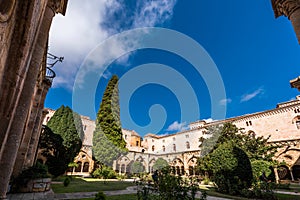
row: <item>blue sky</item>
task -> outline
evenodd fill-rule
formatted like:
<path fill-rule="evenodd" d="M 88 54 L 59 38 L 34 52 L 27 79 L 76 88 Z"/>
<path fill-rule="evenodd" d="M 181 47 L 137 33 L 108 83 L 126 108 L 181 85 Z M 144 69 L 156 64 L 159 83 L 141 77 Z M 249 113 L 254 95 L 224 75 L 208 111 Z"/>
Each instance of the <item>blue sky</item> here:
<path fill-rule="evenodd" d="M 56 16 L 51 30 L 49 51 L 56 55 L 65 57 L 64 63 L 55 65 L 57 76 L 47 96 L 45 107 L 56 109 L 63 104 L 72 107 L 78 112 L 94 119 L 105 88 L 108 80 L 112 74 L 117 74 L 121 78 L 120 92 L 121 120 L 123 128 L 133 129 L 142 135 L 149 133 L 156 133 L 160 134 L 171 133 L 186 129 L 189 123 L 200 119 L 223 118 L 213 114 L 213 109 L 221 112 L 226 111 L 224 118 L 232 117 L 265 110 L 275 108 L 277 103 L 291 100 L 300 93 L 295 89 L 291 89 L 288 81 L 299 76 L 300 56 L 300 49 L 290 21 L 285 16 L 275 20 L 270 1 L 252 0 L 155 0 L 134 1 L 116 0 L 92 0 L 84 4 L 77 0 L 73 0 L 68 3 L 66 17 Z M 110 36 L 117 36 L 125 31 L 145 27 L 163 27 L 183 34 L 201 45 L 213 61 L 224 84 L 210 85 L 218 82 L 217 78 L 210 78 L 209 85 L 204 76 L 186 58 L 169 51 L 156 48 L 142 48 L 126 53 L 130 46 L 144 46 L 136 41 L 122 38 L 99 50 L 102 44 L 110 40 Z M 93 73 L 103 73 L 96 84 L 89 86 L 89 79 L 80 79 L 80 72 L 95 54 L 100 64 L 93 68 Z M 79 103 L 74 103 L 74 83 L 79 80 L 85 82 L 86 89 L 95 87 L 97 89 L 89 100 L 85 100 L 83 92 Z M 128 96 L 128 80 L 133 83 L 142 80 L 138 88 Z M 185 40 L 173 40 L 180 47 L 189 55 L 194 53 L 191 48 L 185 48 Z M 224 86 L 225 93 L 224 98 L 214 98 L 212 94 Z M 101 62 L 109 57 L 120 57 L 108 63 Z M 206 60 L 205 56 L 199 56 L 199 60 Z M 213 68 L 207 68 L 209 73 L 213 73 Z M 163 36 L 159 35 L 156 38 L 164 40 Z M 92 109 L 88 109 L 86 105 L 91 105 Z M 189 90 L 195 95 L 188 95 Z M 93 54 L 96 50 L 101 53 Z M 154 71 L 146 72 L 149 68 Z"/>

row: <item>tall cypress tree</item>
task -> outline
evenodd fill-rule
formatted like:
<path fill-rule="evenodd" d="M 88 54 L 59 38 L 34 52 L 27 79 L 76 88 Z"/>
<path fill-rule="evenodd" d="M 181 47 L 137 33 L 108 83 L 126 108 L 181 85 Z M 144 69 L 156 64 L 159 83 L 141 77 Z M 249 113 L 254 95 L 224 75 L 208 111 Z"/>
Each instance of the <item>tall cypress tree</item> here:
<path fill-rule="evenodd" d="M 126 152 L 126 143 L 122 136 L 122 132 L 120 118 L 119 94 L 118 87 L 118 78 L 115 74 L 110 80 L 103 95 L 101 104 L 97 115 L 96 126 L 94 133 L 93 140 L 93 152 L 96 159 L 102 163 L 108 165 L 112 165 L 113 161 L 117 159 L 122 153 Z"/>
<path fill-rule="evenodd" d="M 65 160 L 65 166 L 67 170 L 68 163 L 72 162 L 74 159 L 78 154 L 79 153 L 82 146 L 81 136 L 83 135 L 83 131 L 82 122 L 80 116 L 72 111 L 72 109 L 67 106 L 62 105 L 54 114 L 47 124 L 48 127 L 55 133 L 61 136 L 63 140 L 63 145 L 66 151 L 64 156 Z"/>

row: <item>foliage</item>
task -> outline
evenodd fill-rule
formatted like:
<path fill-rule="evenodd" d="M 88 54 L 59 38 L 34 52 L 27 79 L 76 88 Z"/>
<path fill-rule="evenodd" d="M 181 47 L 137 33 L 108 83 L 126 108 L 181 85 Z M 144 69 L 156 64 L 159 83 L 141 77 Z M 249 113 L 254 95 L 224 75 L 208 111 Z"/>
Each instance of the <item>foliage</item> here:
<path fill-rule="evenodd" d="M 175 200 L 179 199 L 184 200 L 194 200 L 198 187 L 192 180 L 186 180 L 179 176 L 172 175 L 170 167 L 165 167 L 159 172 L 157 185 L 155 185 L 155 187 L 144 182 L 140 182 L 139 185 L 137 194 L 139 200 L 151 200 L 155 199 L 164 200 Z M 205 199 L 206 194 L 204 191 L 201 199 Z"/>
<path fill-rule="evenodd" d="M 94 133 L 93 140 L 93 152 L 96 159 L 106 165 L 112 166 L 113 160 L 116 160 L 119 156 L 127 151 L 126 147 L 126 143 L 122 136 L 122 132 L 120 118 L 119 94 L 118 87 L 118 78 L 115 74 L 110 80 L 103 95 L 101 104 L 97 115 L 96 126 Z"/>
<path fill-rule="evenodd" d="M 27 183 L 31 180 L 41 178 L 49 178 L 48 170 L 47 166 L 37 162 L 34 166 L 30 167 L 29 168 L 22 171 L 13 181 L 13 190 L 17 190 L 20 188 L 18 187 L 26 186 Z"/>
<path fill-rule="evenodd" d="M 272 168 L 272 163 L 267 161 L 261 160 L 255 160 L 251 162 L 252 169 L 253 173 L 253 177 L 255 182 L 259 182 L 259 178 L 263 173 L 264 171 L 267 178 L 268 177 L 272 174 L 271 166 Z"/>
<path fill-rule="evenodd" d="M 230 123 L 223 123 L 225 124 L 213 126 L 208 128 L 205 134 L 211 137 L 207 138 L 201 138 L 198 140 L 202 141 L 201 145 L 202 151 L 201 155 L 204 156 L 210 153 L 220 145 L 226 142 L 231 141 L 244 150 L 248 156 L 250 160 L 257 160 L 259 159 L 268 161 L 272 161 L 272 157 L 274 156 L 277 151 L 278 146 L 273 146 L 268 144 L 267 141 L 270 138 L 256 137 L 251 134 L 246 133 L 241 129 L 237 128 L 234 124 Z"/>
<path fill-rule="evenodd" d="M 216 149 L 212 152 L 211 157 L 213 174 L 213 181 L 216 183 L 218 191 L 224 193 L 235 194 L 239 194 L 242 189 L 248 189 L 251 185 L 253 177 L 252 174 L 252 170 L 250 161 L 246 153 L 241 149 L 230 142 L 221 145 Z"/>
<path fill-rule="evenodd" d="M 60 159 L 58 163 L 55 164 L 63 169 L 57 171 L 56 173 L 64 171 L 68 168 L 68 163 L 72 162 L 76 156 L 77 156 L 80 151 L 82 144 L 80 137 L 84 134 L 83 132 L 82 123 L 79 115 L 73 112 L 72 109 L 67 106 L 61 106 L 54 114 L 47 124 L 48 127 L 55 133 L 61 136 L 63 140 L 63 144 L 65 151 L 63 155 L 64 155 L 64 157 Z M 54 165 L 55 161 L 51 160 L 46 164 Z"/>
<path fill-rule="evenodd" d="M 107 166 L 103 165 L 101 168 L 97 168 L 93 173 L 93 177 L 105 179 L 115 179 L 117 176 L 116 172 L 111 168 Z"/>
<path fill-rule="evenodd" d="M 135 174 L 139 174 L 145 171 L 144 168 L 143 164 L 141 162 L 137 161 L 136 161 L 132 163 L 131 168 L 131 173 Z"/>
<path fill-rule="evenodd" d="M 153 170 L 156 171 L 156 170 L 160 170 L 165 167 L 169 166 L 168 162 L 162 158 L 158 158 L 155 162 L 153 166 Z"/>
<path fill-rule="evenodd" d="M 63 145 L 63 141 L 62 137 L 58 134 L 53 133 L 51 129 L 47 126 L 43 126 L 43 131 L 40 136 L 39 145 L 38 147 L 41 151 L 42 156 L 43 156 L 47 159 L 46 164 L 48 167 L 48 172 L 54 176 L 58 176 L 64 173 L 66 169 L 65 157 L 66 151 L 65 147 Z"/>
<path fill-rule="evenodd" d="M 66 188 L 70 183 L 71 181 L 70 177 L 66 176 L 68 177 L 65 177 L 63 184 Z"/>
<path fill-rule="evenodd" d="M 106 200 L 106 195 L 102 192 L 104 191 L 99 191 L 95 196 L 95 200 Z"/>

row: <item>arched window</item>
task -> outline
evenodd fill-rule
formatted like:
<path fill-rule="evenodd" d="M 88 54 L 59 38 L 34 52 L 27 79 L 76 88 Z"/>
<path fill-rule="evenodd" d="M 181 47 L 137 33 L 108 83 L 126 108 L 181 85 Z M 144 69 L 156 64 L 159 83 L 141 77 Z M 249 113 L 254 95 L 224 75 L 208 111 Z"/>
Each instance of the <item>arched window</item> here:
<path fill-rule="evenodd" d="M 173 144 L 173 151 L 176 151 L 176 144 Z"/>
<path fill-rule="evenodd" d="M 296 123 L 297 130 L 298 129 L 300 129 L 300 119 L 298 117 L 295 123 Z"/>
<path fill-rule="evenodd" d="M 187 140 L 186 144 L 186 148 L 189 149 L 190 149 L 190 144 Z"/>
<path fill-rule="evenodd" d="M 83 166 L 83 172 L 88 172 L 89 170 L 89 163 L 87 162 L 85 162 Z"/>
<path fill-rule="evenodd" d="M 300 129 L 300 116 L 296 116 L 293 120 L 293 123 L 295 123 L 297 129 Z"/>
<path fill-rule="evenodd" d="M 165 151 L 165 146 L 163 144 L 162 149 L 164 153 Z"/>
<path fill-rule="evenodd" d="M 153 144 L 152 146 L 152 151 L 156 150 L 155 149 L 155 146 Z"/>
<path fill-rule="evenodd" d="M 77 162 L 77 166 L 78 165 L 75 169 L 75 172 L 81 172 L 81 168 L 82 164 L 79 160 L 79 162 Z"/>

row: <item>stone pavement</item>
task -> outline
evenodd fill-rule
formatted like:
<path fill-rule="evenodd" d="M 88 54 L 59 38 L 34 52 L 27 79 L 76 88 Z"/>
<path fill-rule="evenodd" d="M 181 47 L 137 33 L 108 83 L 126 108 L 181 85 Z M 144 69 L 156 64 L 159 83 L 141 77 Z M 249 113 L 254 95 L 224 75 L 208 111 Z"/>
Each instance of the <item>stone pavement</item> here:
<path fill-rule="evenodd" d="M 12 194 L 8 194 L 8 199 L 11 200 L 61 200 L 78 199 L 95 197 L 96 192 L 86 192 L 68 193 L 56 194 L 51 190 L 47 192 L 33 193 L 24 193 Z M 128 187 L 126 190 L 108 191 L 104 191 L 104 193 L 108 196 L 118 195 L 129 194 L 135 194 L 136 192 L 136 186 L 130 186 L 132 187 Z M 285 191 L 276 191 L 274 192 L 286 194 L 299 195 L 299 200 L 300 198 L 300 193 L 291 192 Z M 224 198 L 208 196 L 206 200 L 229 200 L 225 198 Z M 196 196 L 196 198 L 199 198 L 201 194 L 199 191 Z"/>

